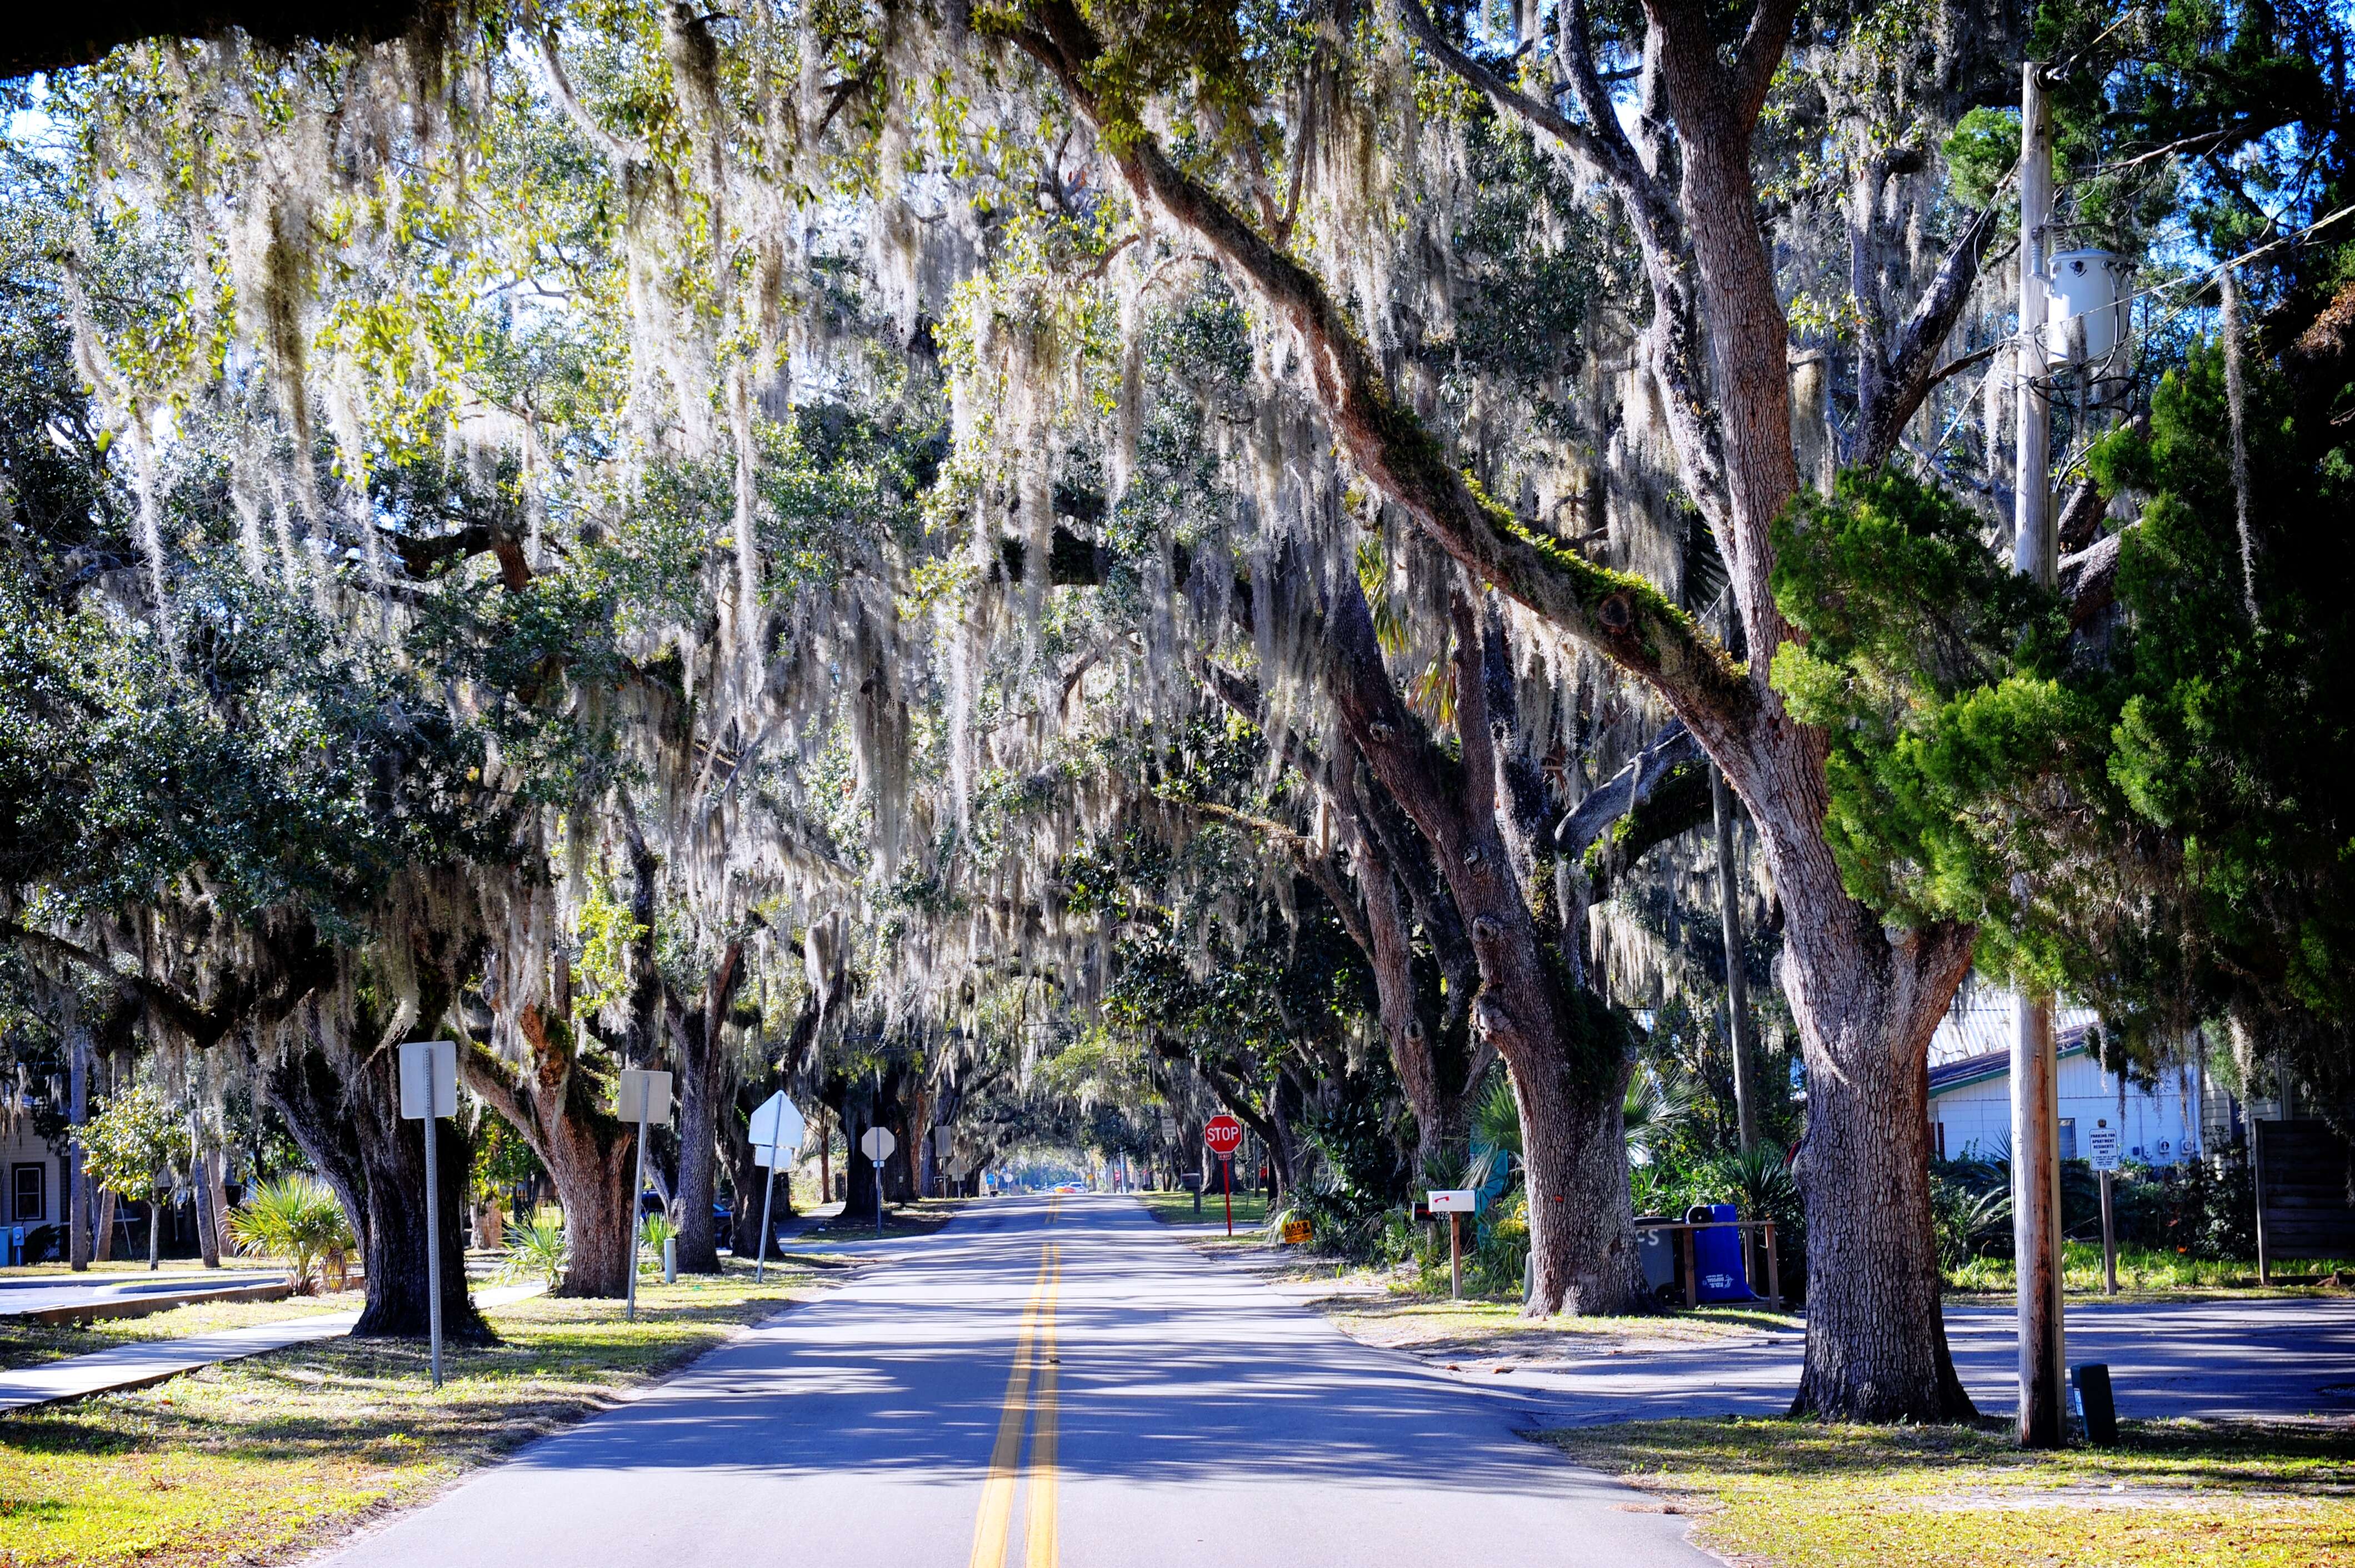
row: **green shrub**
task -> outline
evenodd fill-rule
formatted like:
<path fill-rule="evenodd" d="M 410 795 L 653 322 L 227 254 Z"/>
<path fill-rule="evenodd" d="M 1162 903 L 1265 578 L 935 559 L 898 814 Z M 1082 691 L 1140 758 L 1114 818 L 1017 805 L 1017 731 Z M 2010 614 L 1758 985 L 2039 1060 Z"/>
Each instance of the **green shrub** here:
<path fill-rule="evenodd" d="M 509 1282 L 538 1278 L 553 1290 L 560 1282 L 570 1262 L 569 1241 L 560 1222 L 545 1212 L 510 1229 L 506 1251 L 498 1271 L 498 1278 Z"/>
<path fill-rule="evenodd" d="M 318 1287 L 317 1268 L 324 1263 L 338 1288 L 344 1284 L 349 1255 L 357 1245 L 339 1200 L 329 1186 L 312 1175 L 297 1174 L 261 1184 L 229 1216 L 229 1232 L 240 1253 L 285 1259 L 289 1266 L 290 1281 L 298 1294 L 312 1294 Z"/>

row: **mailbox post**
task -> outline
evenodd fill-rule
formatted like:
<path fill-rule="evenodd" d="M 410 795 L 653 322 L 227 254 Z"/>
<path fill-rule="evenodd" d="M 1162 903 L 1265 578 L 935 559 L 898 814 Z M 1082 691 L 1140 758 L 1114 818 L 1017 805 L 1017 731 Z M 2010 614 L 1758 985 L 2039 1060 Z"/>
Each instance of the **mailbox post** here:
<path fill-rule="evenodd" d="M 1428 1193 L 1429 1208 L 1433 1214 L 1445 1213 L 1449 1216 L 1451 1263 L 1451 1297 L 1455 1299 L 1461 1299 L 1461 1221 L 1463 1214 L 1476 1212 L 1477 1193 L 1474 1189 L 1430 1190 Z"/>

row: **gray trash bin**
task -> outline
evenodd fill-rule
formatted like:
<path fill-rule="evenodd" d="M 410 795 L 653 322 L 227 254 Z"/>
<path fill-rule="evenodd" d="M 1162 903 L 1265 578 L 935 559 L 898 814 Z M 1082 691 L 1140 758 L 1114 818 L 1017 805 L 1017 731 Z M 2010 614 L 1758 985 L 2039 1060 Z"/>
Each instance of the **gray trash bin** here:
<path fill-rule="evenodd" d="M 1669 1216 L 1649 1215 L 1636 1218 L 1636 1242 L 1647 1291 L 1655 1299 L 1680 1301 L 1678 1250 L 1675 1232 L 1665 1228 L 1674 1223 Z"/>

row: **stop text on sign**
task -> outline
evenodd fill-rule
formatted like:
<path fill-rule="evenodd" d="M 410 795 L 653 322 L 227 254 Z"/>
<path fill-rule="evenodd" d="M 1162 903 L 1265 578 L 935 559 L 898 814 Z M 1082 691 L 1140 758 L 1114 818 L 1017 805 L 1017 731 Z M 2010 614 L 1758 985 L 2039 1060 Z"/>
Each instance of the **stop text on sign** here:
<path fill-rule="evenodd" d="M 1221 1156 L 1232 1155 L 1241 1145 L 1244 1130 L 1242 1125 L 1232 1116 L 1222 1114 L 1210 1118 L 1205 1125 L 1205 1141 L 1210 1150 Z"/>

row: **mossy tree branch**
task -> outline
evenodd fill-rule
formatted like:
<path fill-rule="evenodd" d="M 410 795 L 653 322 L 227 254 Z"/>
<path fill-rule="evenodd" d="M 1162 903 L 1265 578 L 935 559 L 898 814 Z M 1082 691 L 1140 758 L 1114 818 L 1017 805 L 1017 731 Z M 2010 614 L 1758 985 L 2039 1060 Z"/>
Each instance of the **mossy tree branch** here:
<path fill-rule="evenodd" d="M 1097 81 L 1104 47 L 1070 0 L 1044 0 L 1000 26 L 1052 77 L 1090 125 L 1137 198 L 1204 242 L 1225 268 L 1296 332 L 1308 346 L 1314 391 L 1357 467 L 1473 574 L 1652 685 L 1695 732 L 1731 741 L 1757 702 L 1743 671 L 1721 646 L 1647 580 L 1602 567 L 1520 521 L 1455 466 L 1433 432 L 1394 399 L 1376 362 L 1320 281 L 1256 230 L 1220 196 L 1177 165 L 1144 127 L 1109 107 Z"/>

